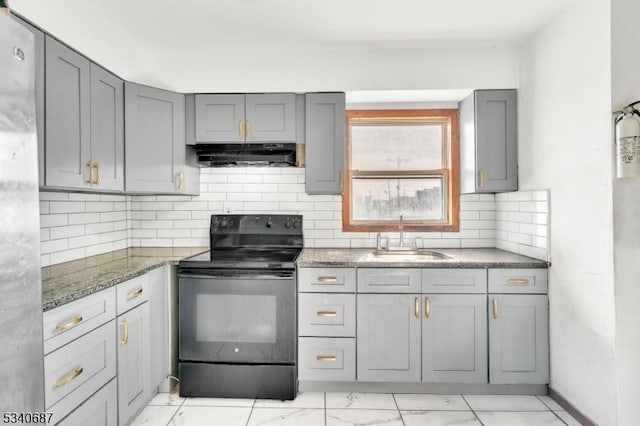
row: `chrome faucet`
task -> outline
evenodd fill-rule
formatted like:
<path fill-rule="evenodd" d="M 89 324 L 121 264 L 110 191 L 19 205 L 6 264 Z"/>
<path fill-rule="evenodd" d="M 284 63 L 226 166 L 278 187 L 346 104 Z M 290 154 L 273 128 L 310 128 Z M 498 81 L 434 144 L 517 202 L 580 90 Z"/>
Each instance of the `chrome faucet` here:
<path fill-rule="evenodd" d="M 400 247 L 404 247 L 404 241 L 403 222 L 403 216 L 401 213 L 399 220 L 399 245 Z"/>

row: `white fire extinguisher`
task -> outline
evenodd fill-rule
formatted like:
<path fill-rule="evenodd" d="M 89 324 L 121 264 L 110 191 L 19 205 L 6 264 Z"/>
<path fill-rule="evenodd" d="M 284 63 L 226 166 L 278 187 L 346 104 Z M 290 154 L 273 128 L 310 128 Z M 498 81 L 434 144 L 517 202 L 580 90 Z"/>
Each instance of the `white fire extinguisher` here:
<path fill-rule="evenodd" d="M 625 107 L 617 118 L 615 127 L 616 143 L 616 166 L 618 178 L 640 176 L 640 112 L 635 107 L 640 101 L 637 101 Z"/>

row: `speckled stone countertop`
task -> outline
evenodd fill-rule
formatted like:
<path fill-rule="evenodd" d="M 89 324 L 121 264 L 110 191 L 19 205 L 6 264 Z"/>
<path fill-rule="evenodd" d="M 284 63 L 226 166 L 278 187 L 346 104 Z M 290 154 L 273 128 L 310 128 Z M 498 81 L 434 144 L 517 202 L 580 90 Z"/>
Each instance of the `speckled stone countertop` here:
<path fill-rule="evenodd" d="M 175 264 L 182 259 L 207 250 L 201 247 L 202 248 L 133 248 L 125 249 L 50 266 L 42 268 L 42 303 L 43 311 L 49 310 L 97 292 L 138 276 L 158 267 L 169 264 Z"/>
<path fill-rule="evenodd" d="M 325 249 L 319 248 L 311 249 L 305 248 L 297 260 L 298 267 L 403 267 L 436 268 L 545 268 L 549 266 L 548 262 L 493 248 L 470 249 L 429 249 L 448 256 L 451 259 L 428 260 L 397 254 L 378 257 L 373 254 L 374 249 L 343 249 L 329 248 Z"/>

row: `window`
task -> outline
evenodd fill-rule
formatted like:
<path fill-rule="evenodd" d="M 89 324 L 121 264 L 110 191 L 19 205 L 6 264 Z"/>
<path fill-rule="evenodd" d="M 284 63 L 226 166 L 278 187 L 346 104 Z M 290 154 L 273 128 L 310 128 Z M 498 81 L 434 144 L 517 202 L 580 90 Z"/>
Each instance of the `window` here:
<path fill-rule="evenodd" d="M 402 214 L 404 229 L 410 231 L 459 231 L 458 110 L 347 110 L 347 146 L 345 188 L 343 199 L 343 230 L 369 232 L 394 231 L 398 229 L 399 219 Z"/>

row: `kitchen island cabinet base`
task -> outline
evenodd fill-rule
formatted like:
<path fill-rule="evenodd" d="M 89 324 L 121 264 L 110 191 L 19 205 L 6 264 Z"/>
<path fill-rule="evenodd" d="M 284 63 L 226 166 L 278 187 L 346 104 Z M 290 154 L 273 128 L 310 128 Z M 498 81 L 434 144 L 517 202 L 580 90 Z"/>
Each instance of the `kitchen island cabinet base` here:
<path fill-rule="evenodd" d="M 473 394 L 496 395 L 548 395 L 548 385 L 530 384 L 515 384 L 511 385 L 476 383 L 418 383 L 396 382 L 349 382 L 327 381 L 299 381 L 299 392 L 345 392 L 349 393 L 360 392 L 385 393 L 413 393 L 436 394 Z"/>

